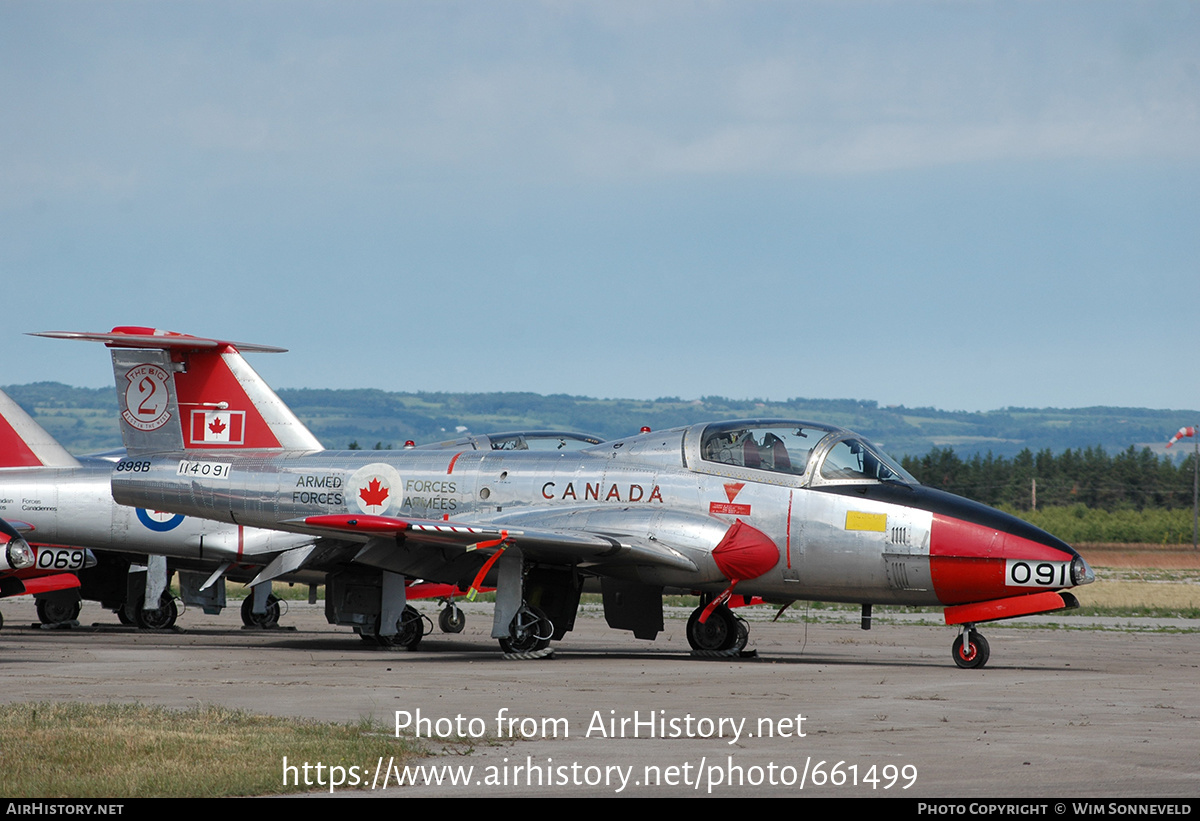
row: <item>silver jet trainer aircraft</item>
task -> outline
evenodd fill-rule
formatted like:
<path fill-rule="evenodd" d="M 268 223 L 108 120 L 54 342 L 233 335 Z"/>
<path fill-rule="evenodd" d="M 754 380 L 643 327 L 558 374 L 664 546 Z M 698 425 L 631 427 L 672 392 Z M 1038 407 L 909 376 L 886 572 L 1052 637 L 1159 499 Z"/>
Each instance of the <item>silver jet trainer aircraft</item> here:
<path fill-rule="evenodd" d="M 783 604 L 809 599 L 861 603 L 866 628 L 872 603 L 945 606 L 946 623 L 962 626 L 951 653 L 959 667 L 983 667 L 989 646 L 976 628 L 977 623 L 1077 606 L 1067 588 L 1093 581 L 1092 570 L 1069 545 L 1011 516 L 920 484 L 866 440 L 844 429 L 804 422 L 764 420 L 704 424 L 643 434 L 571 452 L 470 450 L 322 451 L 309 432 L 251 368 L 238 351 L 280 351 L 136 327 L 119 327 L 108 333 L 46 333 L 42 336 L 103 341 L 111 350 L 127 456 L 112 469 L 112 493 L 118 503 L 359 543 L 354 564 L 383 570 L 380 585 L 327 588 L 326 608 L 332 622 L 373 596 L 377 615 L 360 629 L 386 636 L 405 631 L 405 577 L 498 588 L 492 634 L 508 653 L 532 658 L 549 653 L 549 642 L 571 631 L 584 579 L 600 578 L 608 624 L 651 640 L 663 629 L 663 589 L 697 590 L 703 598 L 688 622 L 687 637 L 696 652 L 736 655 L 747 643 L 748 629 L 725 605 L 734 593 Z M 259 578 L 289 572 L 314 561 L 315 545 L 282 553 Z"/>

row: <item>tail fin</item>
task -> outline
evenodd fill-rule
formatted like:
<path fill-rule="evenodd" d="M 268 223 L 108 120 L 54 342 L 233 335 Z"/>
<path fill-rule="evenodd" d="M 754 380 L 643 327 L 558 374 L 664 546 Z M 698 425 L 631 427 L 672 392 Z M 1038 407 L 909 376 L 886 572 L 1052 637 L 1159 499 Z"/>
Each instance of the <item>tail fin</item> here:
<path fill-rule="evenodd" d="M 285 349 L 203 338 L 140 327 L 118 327 L 106 334 L 51 332 L 35 335 L 105 342 L 111 350 L 124 443 L 130 454 L 182 450 L 274 449 L 314 451 L 323 449 L 319 442 L 242 357 L 240 351 L 281 352 Z"/>
<path fill-rule="evenodd" d="M 77 467 L 80 463 L 69 453 L 26 412 L 6 394 L 0 391 L 0 467 Z"/>

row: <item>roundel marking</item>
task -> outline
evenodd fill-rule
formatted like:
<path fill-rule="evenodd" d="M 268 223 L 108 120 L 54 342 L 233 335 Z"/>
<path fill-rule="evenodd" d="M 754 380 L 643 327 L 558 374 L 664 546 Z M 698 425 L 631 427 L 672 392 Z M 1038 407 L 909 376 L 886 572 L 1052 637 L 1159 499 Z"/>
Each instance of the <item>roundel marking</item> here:
<path fill-rule="evenodd" d="M 185 517 L 181 514 L 173 514 L 162 511 L 152 511 L 142 508 L 136 508 L 136 514 L 139 521 L 150 530 L 157 532 L 166 532 L 174 529 L 182 523 Z"/>
<path fill-rule="evenodd" d="M 346 480 L 346 495 L 348 508 L 356 508 L 363 513 L 375 515 L 386 515 L 400 511 L 404 496 L 402 479 L 396 468 L 384 463 L 372 463 L 358 469 Z"/>

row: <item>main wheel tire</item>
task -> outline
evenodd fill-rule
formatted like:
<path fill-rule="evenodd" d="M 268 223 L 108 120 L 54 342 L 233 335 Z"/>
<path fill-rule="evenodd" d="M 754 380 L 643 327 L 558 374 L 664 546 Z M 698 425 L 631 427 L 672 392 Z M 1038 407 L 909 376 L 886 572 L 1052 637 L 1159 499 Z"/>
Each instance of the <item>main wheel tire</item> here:
<path fill-rule="evenodd" d="M 724 652 L 734 648 L 739 638 L 738 620 L 726 606 L 722 605 L 715 609 L 704 623 L 699 622 L 704 609 L 700 606 L 694 610 L 689 619 L 687 627 L 687 635 L 688 641 L 693 650 L 704 652 Z"/>
<path fill-rule="evenodd" d="M 136 626 L 136 621 L 130 614 L 130 606 L 127 604 L 121 606 L 114 611 L 117 616 L 120 623 L 125 626 Z"/>
<path fill-rule="evenodd" d="M 140 601 L 133 615 L 138 628 L 159 630 L 173 628 L 178 616 L 178 609 L 174 599 L 169 592 L 164 592 L 160 598 L 158 608 L 147 610 L 142 607 Z"/>
<path fill-rule="evenodd" d="M 37 615 L 42 624 L 57 624 L 74 620 L 78 618 L 82 606 L 80 601 L 67 601 L 48 599 L 38 599 L 36 605 Z"/>
<path fill-rule="evenodd" d="M 508 637 L 499 639 L 500 646 L 506 654 L 521 654 L 535 652 L 547 648 L 554 633 L 553 625 L 540 609 L 529 605 L 522 605 L 510 624 Z"/>
<path fill-rule="evenodd" d="M 465 626 L 465 615 L 462 610 L 455 605 L 451 604 L 443 608 L 440 612 L 438 618 L 439 627 L 442 632 L 450 634 L 456 634 L 462 632 Z"/>
<path fill-rule="evenodd" d="M 281 613 L 280 601 L 274 594 L 270 594 L 267 599 L 266 612 L 262 614 L 254 614 L 253 609 L 253 596 L 249 596 L 243 600 L 241 608 L 241 616 L 243 623 L 246 627 L 271 628 L 278 626 Z"/>
<path fill-rule="evenodd" d="M 376 636 L 378 643 L 384 646 L 399 647 L 412 651 L 417 649 L 424 635 L 423 615 L 410 605 L 406 606 L 396 626 L 397 630 L 393 636 L 384 636 L 377 631 Z"/>
<path fill-rule="evenodd" d="M 963 635 L 958 636 L 952 646 L 952 655 L 957 666 L 964 669 L 978 669 L 985 666 L 990 656 L 990 647 L 986 639 L 979 633 L 975 631 L 970 631 L 970 642 L 964 645 Z"/>

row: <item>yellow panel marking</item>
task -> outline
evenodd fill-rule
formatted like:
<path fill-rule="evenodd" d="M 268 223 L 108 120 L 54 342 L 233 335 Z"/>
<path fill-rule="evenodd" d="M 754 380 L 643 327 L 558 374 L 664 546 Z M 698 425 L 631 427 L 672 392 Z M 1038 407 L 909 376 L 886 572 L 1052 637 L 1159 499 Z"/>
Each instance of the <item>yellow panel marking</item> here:
<path fill-rule="evenodd" d="M 858 511 L 848 511 L 846 515 L 845 530 L 850 531 L 866 531 L 885 532 L 887 527 L 887 513 L 870 513 Z"/>

